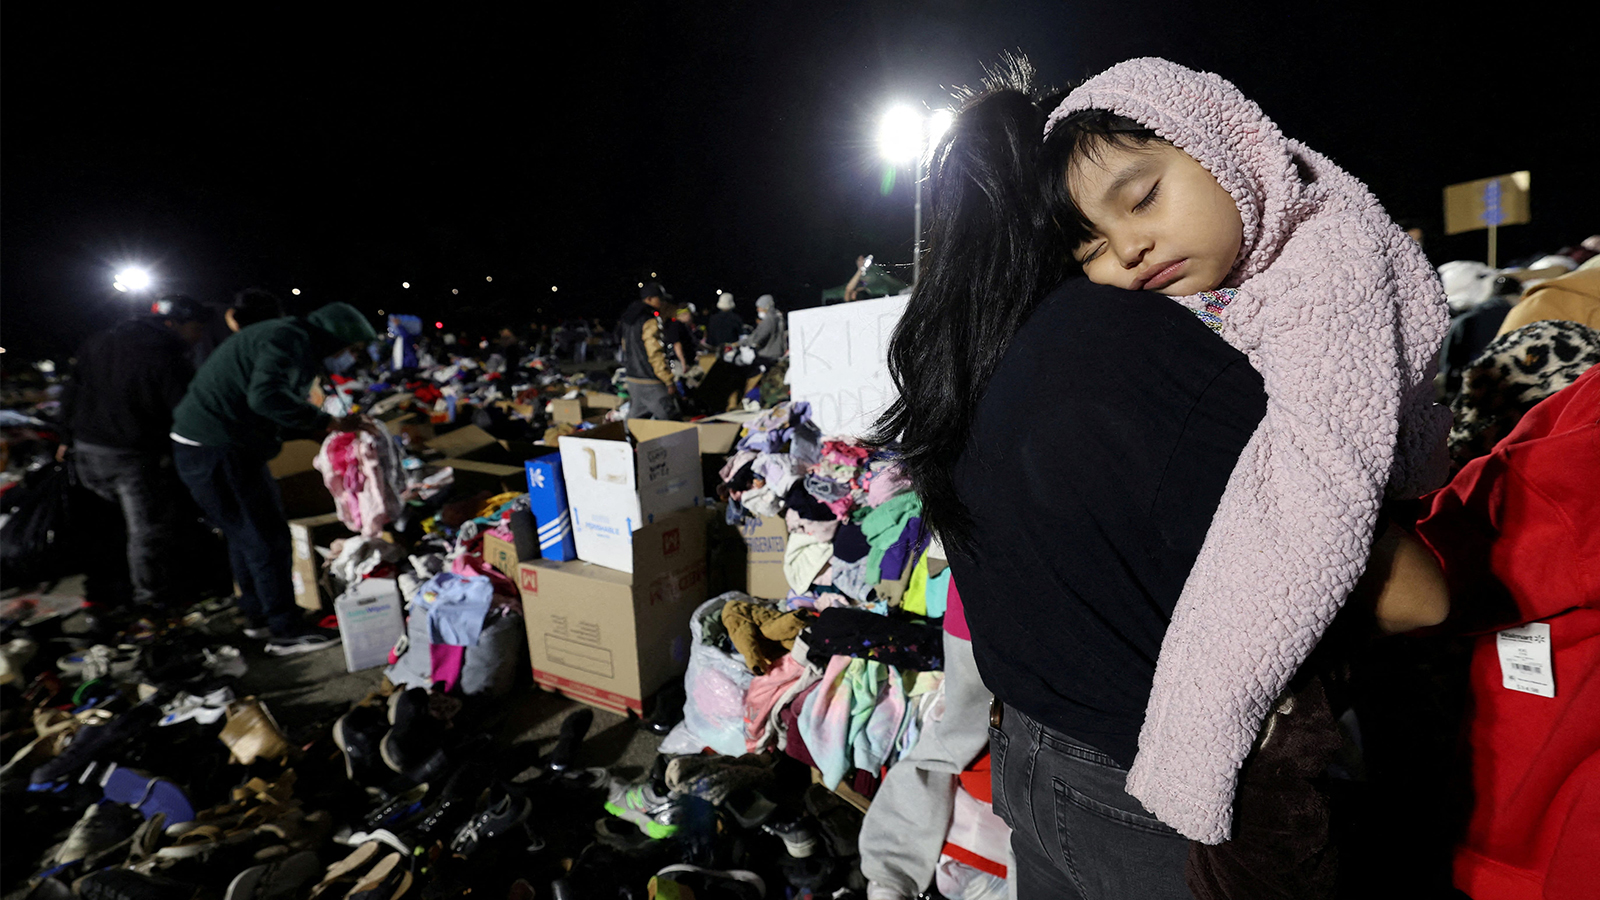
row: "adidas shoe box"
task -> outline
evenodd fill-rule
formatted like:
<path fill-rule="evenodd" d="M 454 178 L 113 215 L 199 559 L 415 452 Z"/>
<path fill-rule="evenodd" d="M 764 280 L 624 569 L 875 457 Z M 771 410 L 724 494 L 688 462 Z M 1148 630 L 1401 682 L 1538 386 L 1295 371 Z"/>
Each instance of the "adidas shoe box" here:
<path fill-rule="evenodd" d="M 531 510 L 534 518 L 538 536 L 538 557 L 561 562 L 575 559 L 577 554 L 563 474 L 561 453 L 557 452 L 526 461 L 525 466 Z"/>

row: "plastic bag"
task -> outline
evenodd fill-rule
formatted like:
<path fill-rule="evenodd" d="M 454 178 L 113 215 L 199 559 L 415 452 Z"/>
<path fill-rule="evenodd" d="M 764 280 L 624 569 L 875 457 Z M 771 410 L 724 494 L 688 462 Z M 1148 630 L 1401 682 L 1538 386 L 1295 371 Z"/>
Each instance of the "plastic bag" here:
<path fill-rule="evenodd" d="M 754 676 L 739 653 L 721 650 L 705 641 L 702 623 L 708 615 L 720 616 L 721 608 L 731 600 L 752 602 L 752 597 L 733 590 L 706 601 L 694 612 L 690 625 L 692 639 L 685 681 L 686 698 L 683 719 L 664 739 L 658 751 L 665 754 L 696 754 L 706 747 L 727 757 L 745 754 L 744 711 L 745 695 Z"/>

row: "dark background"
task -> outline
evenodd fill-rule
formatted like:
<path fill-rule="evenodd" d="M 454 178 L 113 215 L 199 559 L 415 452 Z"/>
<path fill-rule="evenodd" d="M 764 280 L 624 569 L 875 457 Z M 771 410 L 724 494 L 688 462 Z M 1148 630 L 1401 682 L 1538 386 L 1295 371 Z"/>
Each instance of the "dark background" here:
<path fill-rule="evenodd" d="M 1194 4 L 1139 2 L 726 2 L 508 5 L 495 14 L 418 7 L 253 5 L 166 13 L 148 6 L 6 5 L 0 37 L 0 327 L 9 360 L 64 351 L 137 303 L 109 288 L 115 269 L 130 261 L 149 265 L 164 288 L 220 303 L 244 285 L 268 286 L 303 312 L 330 300 L 423 315 L 461 333 L 579 313 L 613 319 L 653 271 L 677 297 L 708 308 L 719 289 L 734 292 L 748 318 L 757 294 L 773 293 L 785 309 L 816 304 L 820 290 L 845 282 L 859 253 L 910 268 L 912 181 L 902 169 L 888 193 L 873 139 L 877 117 L 894 101 L 946 105 L 951 85 L 974 83 L 1003 50 L 1025 51 L 1049 83 L 1066 84 L 1131 56 L 1158 55 L 1227 76 L 1295 136 L 1367 181 L 1396 218 L 1422 224 L 1433 261 L 1485 257 L 1484 233 L 1443 237 L 1440 191 L 1448 183 L 1531 169 L 1534 223 L 1502 230 L 1500 262 L 1573 244 L 1600 229 L 1594 181 L 1596 64 L 1581 4 L 1468 10 L 1466 4 Z"/>

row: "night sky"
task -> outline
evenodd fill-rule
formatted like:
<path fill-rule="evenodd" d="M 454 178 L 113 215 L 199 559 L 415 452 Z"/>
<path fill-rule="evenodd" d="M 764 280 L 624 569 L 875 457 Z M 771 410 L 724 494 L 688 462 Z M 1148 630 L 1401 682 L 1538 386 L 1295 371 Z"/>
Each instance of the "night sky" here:
<path fill-rule="evenodd" d="M 1150 2 L 786 2 L 501 4 L 493 14 L 469 6 L 222 6 L 201 14 L 148 7 L 7 4 L 0 36 L 0 338 L 13 365 L 26 355 L 65 352 L 135 304 L 109 287 L 116 267 L 145 263 L 168 289 L 220 304 L 241 287 L 260 285 L 281 293 L 297 312 L 344 299 L 375 315 L 378 309 L 422 314 L 464 332 L 586 314 L 611 321 L 653 271 L 678 298 L 710 306 L 718 290 L 733 291 L 747 317 L 762 292 L 786 308 L 814 305 L 821 290 L 847 279 L 859 253 L 910 269 L 913 218 L 909 170 L 886 192 L 885 166 L 874 149 L 875 120 L 894 101 L 946 106 L 951 85 L 974 83 L 1003 50 L 1025 52 L 1045 81 L 1065 85 L 1131 56 L 1157 55 L 1222 74 L 1259 102 L 1291 136 L 1328 155 L 1371 186 L 1393 215 L 1428 229 L 1433 262 L 1484 258 L 1483 232 L 1446 238 L 1441 229 L 1440 191 L 1448 183 L 1531 169 L 1534 223 L 1501 231 L 1501 262 L 1575 243 L 1597 231 L 1595 65 L 1591 48 L 1575 45 L 1593 24 L 1525 4 L 1467 19 L 1466 4 L 1260 4 L 1255 6 Z"/>

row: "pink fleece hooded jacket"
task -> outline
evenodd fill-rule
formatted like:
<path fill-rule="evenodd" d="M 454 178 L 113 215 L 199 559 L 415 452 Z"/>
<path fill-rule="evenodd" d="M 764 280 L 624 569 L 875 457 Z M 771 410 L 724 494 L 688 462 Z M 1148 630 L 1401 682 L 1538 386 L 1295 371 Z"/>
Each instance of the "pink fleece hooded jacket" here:
<path fill-rule="evenodd" d="M 1366 186 L 1321 155 L 1284 136 L 1259 107 L 1221 77 L 1147 57 L 1120 63 L 1081 85 L 1051 115 L 1046 127 L 1077 110 L 1104 109 L 1138 121 L 1200 162 L 1235 199 L 1245 230 L 1240 255 L 1226 284 L 1239 293 L 1221 314 L 1222 337 L 1246 355 L 1265 380 L 1268 409 L 1234 468 L 1166 633 L 1127 790 L 1159 818 L 1193 840 L 1215 845 L 1230 837 L 1237 775 L 1266 714 L 1319 639 L 1363 571 L 1384 497 L 1414 497 L 1445 482 L 1448 411 L 1432 403 L 1434 361 L 1449 322 L 1442 285 L 1418 246 L 1393 223 Z M 1203 306 L 1204 296 L 1175 299 L 1194 310 Z"/>

